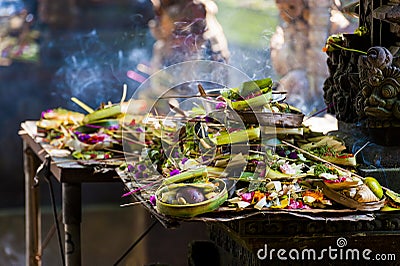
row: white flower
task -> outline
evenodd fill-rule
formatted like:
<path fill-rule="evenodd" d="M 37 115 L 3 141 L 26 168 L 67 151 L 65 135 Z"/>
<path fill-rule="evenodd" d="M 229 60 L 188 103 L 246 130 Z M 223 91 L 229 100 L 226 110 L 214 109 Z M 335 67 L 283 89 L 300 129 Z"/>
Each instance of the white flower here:
<path fill-rule="evenodd" d="M 280 166 L 280 171 L 285 174 L 296 174 L 297 172 L 297 170 L 291 165 L 290 165 L 286 162 Z"/>

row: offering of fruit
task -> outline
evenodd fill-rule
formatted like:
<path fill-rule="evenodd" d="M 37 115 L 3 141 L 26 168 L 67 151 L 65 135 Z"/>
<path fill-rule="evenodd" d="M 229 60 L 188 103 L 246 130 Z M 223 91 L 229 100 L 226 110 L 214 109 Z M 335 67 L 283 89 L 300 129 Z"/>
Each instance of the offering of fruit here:
<path fill-rule="evenodd" d="M 219 179 L 215 179 L 209 182 L 189 183 L 175 183 L 160 187 L 156 193 L 156 203 L 157 211 L 165 215 L 180 217 L 193 217 L 203 213 L 214 211 L 227 200 L 228 194 L 225 182 Z"/>
<path fill-rule="evenodd" d="M 364 182 L 375 195 L 380 199 L 383 197 L 383 191 L 382 187 L 378 181 L 373 177 L 366 177 L 364 180 Z"/>

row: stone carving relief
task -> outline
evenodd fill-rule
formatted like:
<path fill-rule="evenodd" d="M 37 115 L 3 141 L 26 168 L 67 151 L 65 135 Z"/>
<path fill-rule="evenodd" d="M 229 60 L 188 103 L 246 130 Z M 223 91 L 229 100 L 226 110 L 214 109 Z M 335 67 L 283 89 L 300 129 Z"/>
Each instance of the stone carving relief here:
<path fill-rule="evenodd" d="M 389 50 L 384 47 L 375 46 L 370 48 L 365 56 L 360 56 L 358 65 L 361 89 L 356 98 L 356 110 L 360 118 L 366 118 L 368 128 L 379 128 L 400 127 L 400 68 L 394 64 L 394 59 Z"/>
<path fill-rule="evenodd" d="M 354 103 L 354 100 L 359 91 L 358 59 L 361 54 L 357 52 L 338 49 L 335 49 L 331 51 L 327 51 L 328 56 L 327 63 L 330 75 L 325 81 L 323 86 L 324 94 L 324 100 L 327 106 L 329 113 L 334 114 L 339 121 L 350 123 L 354 123 L 359 120 Z M 364 36 L 360 36 L 355 34 L 344 34 L 340 36 L 341 40 L 336 40 L 337 44 L 343 47 L 350 47 L 361 51 L 368 48 L 365 46 L 366 40 Z"/>
<path fill-rule="evenodd" d="M 399 96 L 400 90 L 400 60 L 398 60 L 400 53 L 400 43 L 397 39 L 400 35 L 400 0 L 388 0 L 378 1 L 364 0 L 354 4 L 353 14 L 357 14 L 359 18 L 359 26 L 357 34 L 343 34 L 343 41 L 333 39 L 333 48 L 327 52 L 329 58 L 327 62 L 330 75 L 324 83 L 324 99 L 330 113 L 335 114 L 339 122 L 352 123 L 360 127 L 362 134 L 375 144 L 386 146 L 400 146 L 400 140 L 398 136 L 400 132 L 400 100 Z M 327 39 L 327 43 L 332 36 Z"/>

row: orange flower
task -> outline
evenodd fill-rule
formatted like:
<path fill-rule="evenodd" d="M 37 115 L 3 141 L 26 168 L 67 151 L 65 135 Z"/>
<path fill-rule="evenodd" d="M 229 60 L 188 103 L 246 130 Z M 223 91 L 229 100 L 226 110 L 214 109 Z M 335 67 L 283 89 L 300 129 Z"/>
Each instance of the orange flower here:
<path fill-rule="evenodd" d="M 313 198 L 317 201 L 321 202 L 322 201 L 324 196 L 322 192 L 318 191 L 314 191 L 308 190 L 303 193 L 303 197 L 308 196 Z"/>
<path fill-rule="evenodd" d="M 253 194 L 252 204 L 255 204 L 261 200 L 265 195 L 265 193 L 259 191 L 255 191 L 254 196 Z"/>

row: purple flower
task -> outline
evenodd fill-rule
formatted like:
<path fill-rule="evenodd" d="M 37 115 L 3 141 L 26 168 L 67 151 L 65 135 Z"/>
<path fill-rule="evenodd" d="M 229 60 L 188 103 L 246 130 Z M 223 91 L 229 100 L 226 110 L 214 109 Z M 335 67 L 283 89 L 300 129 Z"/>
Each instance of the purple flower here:
<path fill-rule="evenodd" d="M 136 131 L 142 133 L 145 131 L 141 128 L 136 128 Z"/>
<path fill-rule="evenodd" d="M 170 176 L 172 176 L 176 175 L 180 173 L 179 169 L 175 169 L 171 171 L 170 171 L 169 175 L 170 173 Z"/>
<path fill-rule="evenodd" d="M 41 118 L 45 119 L 46 118 L 46 114 L 54 112 L 53 109 L 49 109 L 47 110 L 42 112 L 41 114 Z"/>
<path fill-rule="evenodd" d="M 298 159 L 298 156 L 296 152 L 294 151 L 292 152 L 290 152 L 288 156 L 288 158 L 293 159 Z"/>
<path fill-rule="evenodd" d="M 261 166 L 265 166 L 266 165 L 264 161 L 258 161 L 257 165 Z"/>
<path fill-rule="evenodd" d="M 205 116 L 204 118 L 206 122 L 213 122 L 213 118 L 209 117 L 210 116 Z"/>
<path fill-rule="evenodd" d="M 146 170 L 146 166 L 143 164 L 139 164 L 137 167 L 138 171 L 142 172 Z"/>
<path fill-rule="evenodd" d="M 261 171 L 259 175 L 261 177 L 265 177 L 266 175 L 266 169 L 265 169 L 261 170 Z"/>
<path fill-rule="evenodd" d="M 253 198 L 254 194 L 254 190 L 253 192 L 247 192 L 240 195 L 242 200 L 247 202 L 251 202 Z"/>
<path fill-rule="evenodd" d="M 142 174 L 141 172 L 136 172 L 134 175 L 136 179 L 138 179 L 144 176 Z"/>
<path fill-rule="evenodd" d="M 77 136 L 80 141 L 84 142 L 88 140 L 89 138 L 90 140 L 90 136 L 87 134 L 82 133 L 78 133 L 78 134 Z"/>
<path fill-rule="evenodd" d="M 221 109 L 226 108 L 226 103 L 224 102 L 218 102 L 216 105 L 216 109 Z"/>
<path fill-rule="evenodd" d="M 150 203 L 154 206 L 156 205 L 156 196 L 155 195 L 151 195 L 149 199 Z"/>
<path fill-rule="evenodd" d="M 286 157 L 286 155 L 285 150 L 281 148 L 277 148 L 276 150 L 276 154 L 277 154 L 282 157 Z"/>
<path fill-rule="evenodd" d="M 118 130 L 119 129 L 119 125 L 113 125 L 107 128 L 110 130 Z"/>
<path fill-rule="evenodd" d="M 132 164 L 128 164 L 127 166 L 128 172 L 133 172 L 134 170 L 134 166 Z"/>
<path fill-rule="evenodd" d="M 301 209 L 302 206 L 301 206 L 300 202 L 298 202 L 292 199 L 290 199 L 290 204 L 288 205 L 288 209 Z"/>
<path fill-rule="evenodd" d="M 181 161 L 182 164 L 185 164 L 188 160 L 188 158 L 184 157 Z"/>

